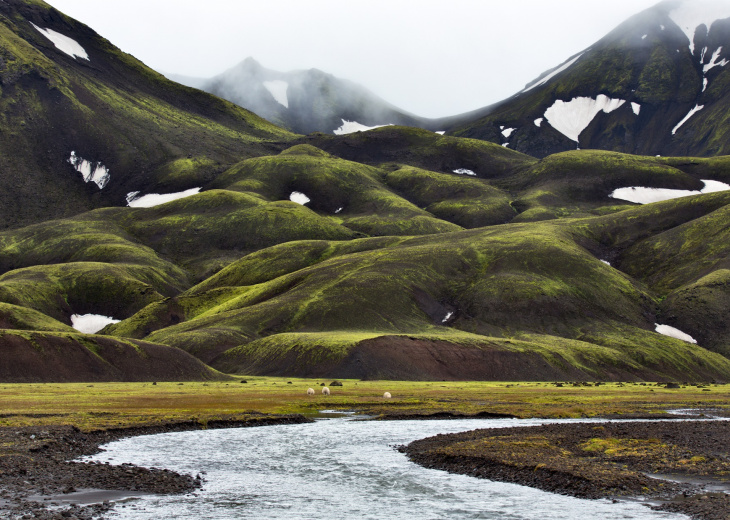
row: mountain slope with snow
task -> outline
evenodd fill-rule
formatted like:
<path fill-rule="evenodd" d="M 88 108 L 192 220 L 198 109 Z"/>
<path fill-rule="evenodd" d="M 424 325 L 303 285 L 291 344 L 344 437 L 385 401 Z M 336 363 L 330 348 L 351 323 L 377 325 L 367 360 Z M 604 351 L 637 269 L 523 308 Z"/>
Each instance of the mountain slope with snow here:
<path fill-rule="evenodd" d="M 125 205 L 127 193 L 138 191 L 141 196 L 154 189 L 158 193 L 175 192 L 198 186 L 216 170 L 240 159 L 241 155 L 260 155 L 272 147 L 266 143 L 293 138 L 291 134 L 232 104 L 205 93 L 173 83 L 115 47 L 88 27 L 68 17 L 41 1 L 4 0 L 0 4 L 0 228 L 75 214 L 96 207 Z M 182 168 L 184 174 L 172 173 Z"/>
<path fill-rule="evenodd" d="M 457 118 L 457 123 L 448 128 L 452 135 L 489 140 L 535 156 L 541 156 L 577 148 L 594 148 L 646 155 L 687 155 L 704 156 L 730 153 L 730 128 L 726 123 L 730 111 L 730 2 L 715 0 L 667 0 L 629 19 L 598 42 L 542 75 L 512 97 L 483 111 L 475 117 Z M 500 130 L 507 127 L 516 129 L 505 144 Z"/>

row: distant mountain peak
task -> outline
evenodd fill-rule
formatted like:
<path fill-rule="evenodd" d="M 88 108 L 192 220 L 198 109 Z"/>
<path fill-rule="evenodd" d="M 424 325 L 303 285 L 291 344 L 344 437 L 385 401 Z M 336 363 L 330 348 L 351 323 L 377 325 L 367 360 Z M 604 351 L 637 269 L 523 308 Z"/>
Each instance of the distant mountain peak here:
<path fill-rule="evenodd" d="M 539 76 L 521 91 L 502 102 L 475 112 L 471 118 L 461 117 L 447 129 L 454 135 L 481 139 L 508 146 L 518 151 L 539 157 L 576 148 L 592 148 L 646 155 L 710 155 L 730 153 L 730 130 L 725 123 L 730 115 L 730 0 L 668 0 L 643 11 L 632 17 L 592 45 Z M 516 128 L 505 142 L 501 127 Z"/>
<path fill-rule="evenodd" d="M 209 92 L 239 105 L 276 124 L 298 133 L 307 134 L 314 132 L 341 133 L 345 121 L 352 122 L 351 128 L 363 129 L 392 124 L 428 128 L 439 125 L 429 119 L 417 117 L 393 106 L 358 84 L 340 78 L 316 68 L 286 72 L 267 69 L 252 57 L 248 57 L 236 66 L 210 79 L 201 81 L 197 78 L 171 77 L 183 83 Z"/>

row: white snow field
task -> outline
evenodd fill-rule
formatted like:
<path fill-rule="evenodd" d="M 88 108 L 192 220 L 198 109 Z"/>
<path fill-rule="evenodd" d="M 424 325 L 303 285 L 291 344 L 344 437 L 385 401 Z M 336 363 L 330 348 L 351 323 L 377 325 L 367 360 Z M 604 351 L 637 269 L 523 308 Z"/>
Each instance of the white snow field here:
<path fill-rule="evenodd" d="M 674 23 L 682 30 L 689 40 L 689 48 L 691 53 L 694 54 L 694 36 L 697 28 L 704 24 L 708 33 L 714 21 L 730 17 L 730 2 L 723 0 L 684 0 L 675 8 L 669 12 L 669 16 Z"/>
<path fill-rule="evenodd" d="M 634 114 L 638 116 L 640 114 L 641 106 L 640 104 L 633 102 L 632 101 L 631 106 L 634 113 Z"/>
<path fill-rule="evenodd" d="M 271 94 L 275 100 L 286 108 L 290 108 L 289 107 L 287 92 L 289 84 L 285 81 L 279 80 L 275 80 L 271 81 L 264 81 L 263 85 Z"/>
<path fill-rule="evenodd" d="M 164 194 L 148 194 L 141 197 L 137 197 L 139 192 L 130 192 L 127 196 L 127 202 L 129 207 L 140 208 L 147 208 L 152 207 L 176 200 L 194 195 L 200 192 L 201 188 L 197 187 L 180 192 Z"/>
<path fill-rule="evenodd" d="M 343 125 L 333 131 L 334 134 L 339 135 L 344 135 L 360 131 L 366 131 L 386 126 L 393 126 L 392 124 L 371 126 L 369 127 L 361 124 L 355 121 L 347 121 L 344 119 L 342 119 Z"/>
<path fill-rule="evenodd" d="M 569 101 L 556 100 L 552 106 L 547 109 L 544 115 L 547 120 L 554 128 L 573 141 L 578 142 L 580 133 L 586 128 L 600 111 L 609 113 L 621 107 L 626 101 L 621 99 L 609 98 L 601 93 L 596 99 L 585 97 L 576 97 Z"/>
<path fill-rule="evenodd" d="M 525 88 L 522 92 L 527 92 L 532 89 L 537 87 L 543 85 L 557 75 L 566 70 L 574 64 L 583 54 L 583 52 L 577 56 L 567 61 L 562 65 L 555 69 L 554 71 L 543 78 L 537 81 L 533 84 Z"/>
<path fill-rule="evenodd" d="M 73 39 L 57 32 L 51 29 L 44 29 L 36 25 L 31 22 L 31 25 L 55 45 L 57 49 L 74 58 L 81 58 L 90 61 L 85 49 L 77 42 Z"/>
<path fill-rule="evenodd" d="M 703 109 L 705 105 L 697 105 L 691 109 L 687 115 L 674 127 L 671 133 L 675 135 L 677 131 L 686 122 L 696 113 Z"/>
<path fill-rule="evenodd" d="M 68 161 L 82 176 L 85 183 L 94 182 L 102 190 L 108 183 L 110 179 L 109 169 L 102 165 L 100 162 L 92 163 L 76 155 L 75 151 L 71 151 L 70 157 Z"/>
<path fill-rule="evenodd" d="M 93 334 L 101 330 L 107 325 L 120 322 L 121 321 L 110 317 L 96 314 L 89 314 L 83 315 L 73 314 L 71 317 L 72 327 L 82 333 Z"/>
<path fill-rule="evenodd" d="M 517 128 L 505 128 L 507 129 L 503 129 L 501 133 L 505 138 L 509 139 L 509 138 L 516 129 Z"/>
<path fill-rule="evenodd" d="M 544 118 L 538 118 L 534 120 L 534 122 L 535 126 L 540 127 L 541 127 L 542 121 L 543 123 Z"/>
<path fill-rule="evenodd" d="M 471 170 L 463 168 L 460 168 L 452 171 L 455 173 L 461 175 L 476 176 L 475 172 Z"/>
<path fill-rule="evenodd" d="M 290 194 L 289 200 L 293 202 L 303 205 L 307 204 L 311 199 L 305 195 L 306 194 L 296 191 L 295 191 Z"/>
<path fill-rule="evenodd" d="M 709 62 L 703 66 L 703 73 L 707 74 L 708 71 L 717 66 L 721 66 L 723 67 L 730 63 L 728 60 L 724 59 L 717 61 L 719 57 L 722 52 L 723 47 L 721 46 L 716 49 L 711 58 Z"/>
<path fill-rule="evenodd" d="M 668 336 L 687 342 L 695 344 L 698 342 L 689 335 L 673 327 L 666 325 L 655 324 L 657 333 Z"/>
<path fill-rule="evenodd" d="M 704 188 L 699 191 L 658 188 L 638 187 L 629 187 L 616 189 L 608 196 L 613 198 L 641 204 L 646 204 L 679 198 L 687 196 L 730 190 L 730 185 L 722 182 L 709 180 L 702 180 L 705 184 Z"/>

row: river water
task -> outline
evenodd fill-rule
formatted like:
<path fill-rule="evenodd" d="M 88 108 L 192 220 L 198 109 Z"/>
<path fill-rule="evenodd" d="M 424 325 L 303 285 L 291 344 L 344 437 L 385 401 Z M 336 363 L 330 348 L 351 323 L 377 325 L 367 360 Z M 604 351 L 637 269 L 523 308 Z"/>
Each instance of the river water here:
<path fill-rule="evenodd" d="M 643 505 L 632 501 L 586 500 L 552 494 L 529 488 L 426 469 L 411 462 L 392 447 L 436 434 L 464 431 L 477 428 L 523 426 L 543 424 L 545 420 L 503 420 L 364 421 L 333 417 L 310 424 L 170 433 L 125 439 L 105 446 L 106 451 L 87 459 L 115 464 L 128 463 L 149 467 L 165 468 L 194 475 L 204 472 L 205 483 L 201 491 L 182 496 L 147 496 L 117 505 L 109 517 L 123 519 L 358 519 L 450 519 L 550 520 L 687 519 L 683 515 L 655 512 Z"/>

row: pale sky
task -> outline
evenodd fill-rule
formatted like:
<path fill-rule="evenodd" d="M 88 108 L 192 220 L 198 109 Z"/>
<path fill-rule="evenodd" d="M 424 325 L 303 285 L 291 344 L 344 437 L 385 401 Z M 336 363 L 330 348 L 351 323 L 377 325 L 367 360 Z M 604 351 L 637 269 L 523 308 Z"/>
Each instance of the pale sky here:
<path fill-rule="evenodd" d="M 394 105 L 423 117 L 449 116 L 485 106 L 515 94 L 537 76 L 594 43 L 629 17 L 659 2 L 654 0 L 195 0 L 45 0 L 59 10 L 87 24 L 112 43 L 159 71 L 199 77 L 215 76 L 250 56 L 267 68 L 283 71 L 315 68 L 361 84 Z"/>

